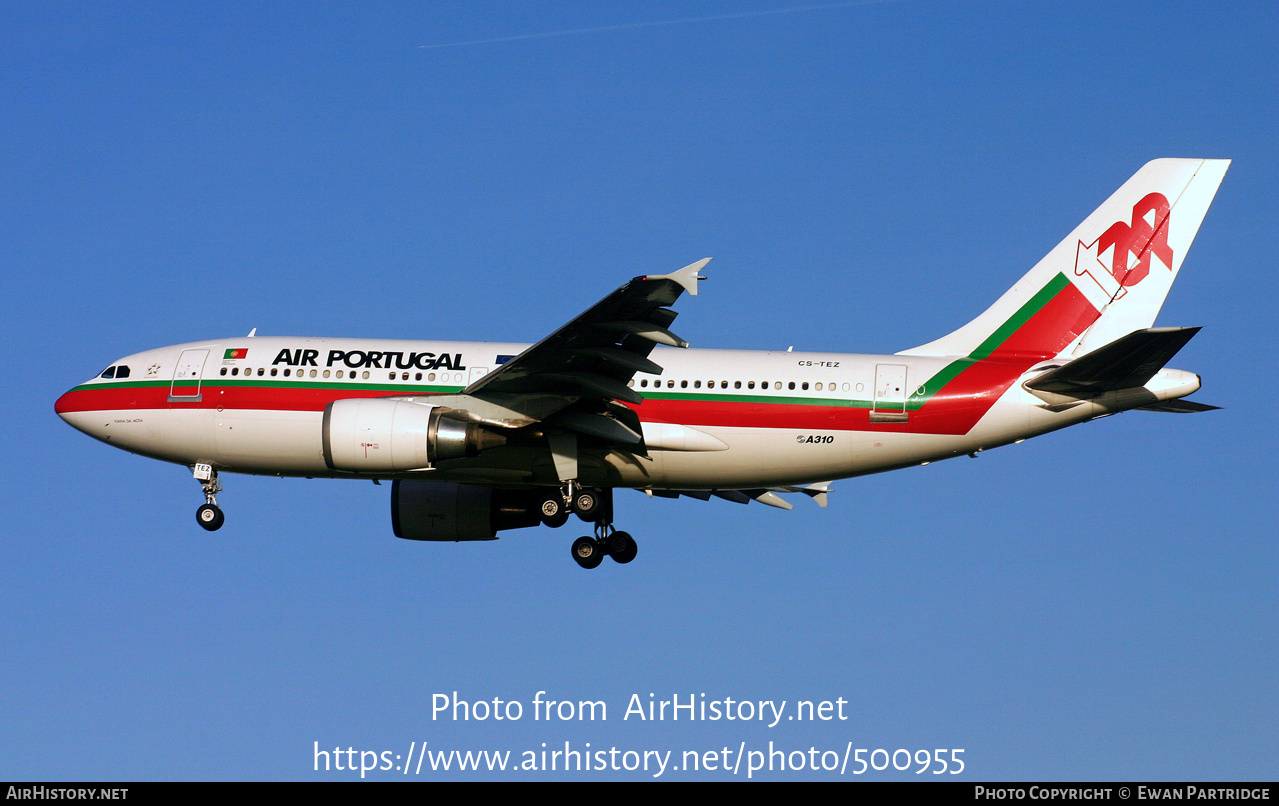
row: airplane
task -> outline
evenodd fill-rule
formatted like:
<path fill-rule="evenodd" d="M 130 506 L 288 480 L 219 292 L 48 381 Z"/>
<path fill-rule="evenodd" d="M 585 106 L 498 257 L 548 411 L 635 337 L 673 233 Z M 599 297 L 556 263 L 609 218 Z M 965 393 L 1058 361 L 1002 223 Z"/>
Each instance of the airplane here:
<path fill-rule="evenodd" d="M 636 277 L 536 344 L 261 337 L 255 335 L 189 343 L 127 355 L 57 399 L 54 410 L 71 426 L 111 446 L 188 467 L 206 496 L 196 521 L 210 532 L 225 522 L 217 501 L 221 473 L 390 480 L 392 532 L 399 538 L 429 541 L 492 540 L 501 531 L 538 525 L 563 526 L 572 512 L 594 528 L 570 546 L 574 561 L 593 569 L 607 556 L 624 565 L 638 555 L 635 538 L 613 525 L 613 490 L 630 487 L 652 496 L 753 501 L 790 509 L 785 493 L 806 495 L 825 507 L 831 481 L 969 455 L 1126 410 L 1190 413 L 1217 407 L 1182 399 L 1201 388 L 1199 375 L 1165 366 L 1200 328 L 1152 326 L 1229 165 L 1230 160 L 1158 159 L 1145 165 L 990 307 L 966 325 L 932 342 L 890 355 L 694 349 L 670 330 L 681 294 L 696 295 L 708 257 L 669 274 Z"/>

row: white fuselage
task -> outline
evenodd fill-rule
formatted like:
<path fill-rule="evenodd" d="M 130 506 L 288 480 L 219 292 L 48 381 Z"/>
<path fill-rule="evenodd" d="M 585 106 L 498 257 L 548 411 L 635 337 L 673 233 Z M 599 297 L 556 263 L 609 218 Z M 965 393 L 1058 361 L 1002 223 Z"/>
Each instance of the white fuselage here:
<path fill-rule="evenodd" d="M 817 482 L 892 469 L 987 449 L 1126 408 L 1114 395 L 1054 412 L 1020 386 L 1035 360 L 1003 361 L 963 384 L 974 363 L 966 358 L 658 348 L 652 357 L 665 369 L 661 375 L 637 374 L 630 385 L 646 399 L 635 407 L 651 444 L 646 456 L 603 447 L 583 449 L 580 479 L 587 484 L 664 489 L 728 489 Z M 127 367 L 127 377 L 94 378 L 60 398 L 57 412 L 75 428 L 121 449 L 184 465 L 202 463 L 230 472 L 278 475 L 436 479 L 489 483 L 553 483 L 556 475 L 548 453 L 535 447 L 505 447 L 409 473 L 353 473 L 330 470 L 323 456 L 321 425 L 326 404 L 347 398 L 453 395 L 526 348 L 519 344 L 287 338 L 270 337 L 197 342 L 138 353 L 117 361 L 111 368 Z"/>

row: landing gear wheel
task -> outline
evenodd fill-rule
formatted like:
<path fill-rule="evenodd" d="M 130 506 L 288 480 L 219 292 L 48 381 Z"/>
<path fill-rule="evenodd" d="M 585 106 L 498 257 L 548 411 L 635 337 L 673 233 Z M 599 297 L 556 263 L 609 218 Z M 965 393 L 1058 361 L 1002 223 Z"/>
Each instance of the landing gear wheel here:
<path fill-rule="evenodd" d="M 538 514 L 543 523 L 553 528 L 557 528 L 565 524 L 569 516 L 569 512 L 558 492 L 554 492 L 547 495 L 540 500 L 537 507 Z"/>
<path fill-rule="evenodd" d="M 607 548 L 610 555 L 618 564 L 625 564 L 631 562 L 637 555 L 637 545 L 635 541 L 627 532 L 617 531 L 607 538 Z"/>
<path fill-rule="evenodd" d="M 572 555 L 575 561 L 583 568 L 592 569 L 598 566 L 603 560 L 604 552 L 599 544 L 592 537 L 584 536 L 574 541 L 572 545 Z"/>
<path fill-rule="evenodd" d="M 196 518 L 200 526 L 209 531 L 216 531 L 223 525 L 225 518 L 223 513 L 217 505 L 210 504 L 206 504 L 201 506 L 197 509 Z"/>
<path fill-rule="evenodd" d="M 583 521 L 590 522 L 597 521 L 602 511 L 602 499 L 595 490 L 585 489 L 578 492 L 572 499 L 572 509 Z"/>

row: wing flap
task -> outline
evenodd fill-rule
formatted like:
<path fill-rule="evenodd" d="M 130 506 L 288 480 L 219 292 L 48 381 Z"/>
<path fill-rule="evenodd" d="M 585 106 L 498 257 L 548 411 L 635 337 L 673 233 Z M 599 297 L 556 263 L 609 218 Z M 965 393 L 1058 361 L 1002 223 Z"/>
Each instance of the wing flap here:
<path fill-rule="evenodd" d="M 596 327 L 606 331 L 619 332 L 636 337 L 652 343 L 665 345 L 680 348 L 687 348 L 690 344 L 663 327 L 644 322 L 628 321 L 598 323 Z"/>
<path fill-rule="evenodd" d="M 607 442 L 634 448 L 642 447 L 644 443 L 643 437 L 621 422 L 606 415 L 578 411 L 565 413 L 554 418 L 554 424 L 588 435 Z"/>
<path fill-rule="evenodd" d="M 768 488 L 713 490 L 675 489 L 647 489 L 643 491 L 652 497 L 673 498 L 684 496 L 704 501 L 714 497 L 740 504 L 747 504 L 753 501 L 786 510 L 793 510 L 793 505 L 778 494 L 791 493 L 801 493 L 810 497 L 821 507 L 826 507 L 830 481 L 821 483 Z"/>
<path fill-rule="evenodd" d="M 632 372 L 640 372 L 658 375 L 664 371 L 662 367 L 644 356 L 621 347 L 597 347 L 580 348 L 573 351 L 575 355 L 600 358 L 613 369 Z"/>

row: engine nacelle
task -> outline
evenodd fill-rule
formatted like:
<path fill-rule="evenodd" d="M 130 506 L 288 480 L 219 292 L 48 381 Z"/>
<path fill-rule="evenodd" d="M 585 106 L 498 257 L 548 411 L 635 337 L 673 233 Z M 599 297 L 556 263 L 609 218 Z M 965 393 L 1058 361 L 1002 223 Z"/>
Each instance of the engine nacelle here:
<path fill-rule="evenodd" d="M 403 401 L 374 398 L 353 398 L 334 401 L 325 408 L 322 429 L 323 454 L 327 466 L 333 470 L 371 473 L 415 470 L 430 467 L 437 461 L 469 457 L 505 441 L 500 435 L 490 433 L 477 424 L 449 418 L 442 407 Z"/>
<path fill-rule="evenodd" d="M 394 535 L 404 539 L 430 541 L 463 541 L 496 539 L 496 531 L 534 526 L 541 522 L 536 510 L 538 499 L 534 491 L 493 489 L 449 482 L 414 482 L 396 481 L 392 483 L 391 510 Z"/>

